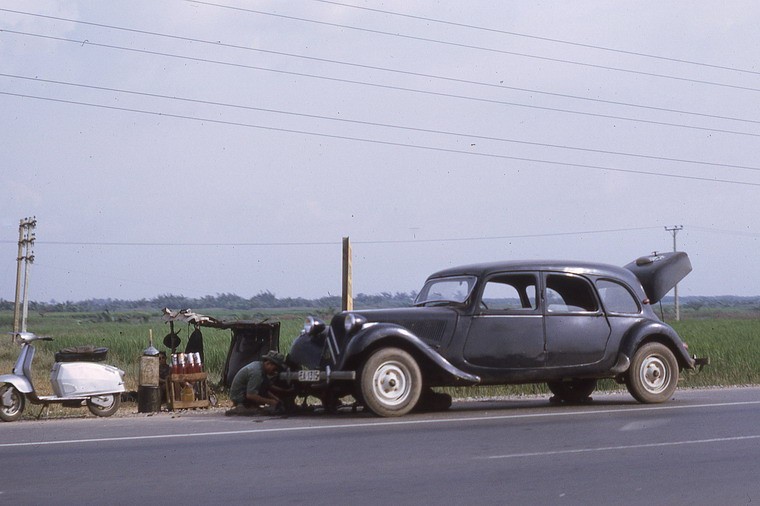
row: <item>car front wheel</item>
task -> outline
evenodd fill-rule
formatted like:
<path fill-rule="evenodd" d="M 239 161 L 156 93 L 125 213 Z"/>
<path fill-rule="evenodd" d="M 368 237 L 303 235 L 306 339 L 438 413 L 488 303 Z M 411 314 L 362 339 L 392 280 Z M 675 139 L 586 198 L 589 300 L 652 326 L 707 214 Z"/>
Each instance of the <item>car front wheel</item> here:
<path fill-rule="evenodd" d="M 661 403 L 667 401 L 673 394 L 677 386 L 679 371 L 677 360 L 671 350 L 663 344 L 653 342 L 640 347 L 635 353 L 626 377 L 626 386 L 631 395 L 641 403 Z"/>
<path fill-rule="evenodd" d="M 366 407 L 377 415 L 385 417 L 401 416 L 412 410 L 419 400 L 422 389 L 422 376 L 419 366 L 410 354 L 400 348 L 384 348 L 376 351 L 369 356 L 361 369 L 359 390 L 361 397 Z"/>

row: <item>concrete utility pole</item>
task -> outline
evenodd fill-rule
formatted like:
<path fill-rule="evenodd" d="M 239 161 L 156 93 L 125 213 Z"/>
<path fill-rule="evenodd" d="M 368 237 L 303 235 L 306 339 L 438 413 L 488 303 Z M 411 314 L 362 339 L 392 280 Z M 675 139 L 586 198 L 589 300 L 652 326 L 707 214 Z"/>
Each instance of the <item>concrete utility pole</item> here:
<path fill-rule="evenodd" d="M 673 239 L 673 252 L 677 251 L 677 243 L 676 239 L 677 233 L 683 229 L 683 225 L 678 225 L 671 228 L 665 227 L 665 230 L 672 233 Z M 676 284 L 674 288 L 675 311 L 675 315 L 676 321 L 680 321 L 680 308 L 678 292 L 678 284 Z"/>
<path fill-rule="evenodd" d="M 28 312 L 28 294 L 30 270 L 30 266 L 34 259 L 34 254 L 33 249 L 35 238 L 34 230 L 37 224 L 36 217 L 20 219 L 17 264 L 16 290 L 15 297 L 13 333 L 26 332 L 26 324 Z M 20 299 L 22 287 L 22 274 L 23 276 L 23 312 L 22 314 Z"/>

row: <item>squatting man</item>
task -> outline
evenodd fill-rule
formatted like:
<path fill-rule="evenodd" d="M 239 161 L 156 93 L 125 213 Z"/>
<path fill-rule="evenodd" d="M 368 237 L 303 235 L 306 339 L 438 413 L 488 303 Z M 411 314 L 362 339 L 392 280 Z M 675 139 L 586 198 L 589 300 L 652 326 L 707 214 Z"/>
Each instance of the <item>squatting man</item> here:
<path fill-rule="evenodd" d="M 240 369 L 236 374 L 231 384 L 230 391 L 230 398 L 234 407 L 224 414 L 229 415 L 246 415 L 262 413 L 261 406 L 266 406 L 268 412 L 279 412 L 284 410 L 282 395 L 288 395 L 288 391 L 275 385 L 274 382 L 279 372 L 286 368 L 285 358 L 283 354 L 272 350 L 263 355 L 260 361 L 254 361 Z"/>

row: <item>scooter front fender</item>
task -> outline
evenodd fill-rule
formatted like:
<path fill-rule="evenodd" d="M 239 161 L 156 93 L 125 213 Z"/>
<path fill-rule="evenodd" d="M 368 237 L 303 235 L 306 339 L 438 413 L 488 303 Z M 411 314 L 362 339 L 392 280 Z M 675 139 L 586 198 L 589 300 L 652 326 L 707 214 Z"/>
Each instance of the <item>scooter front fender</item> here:
<path fill-rule="evenodd" d="M 32 393 L 33 389 L 32 384 L 24 377 L 19 376 L 14 374 L 5 374 L 0 376 L 0 384 L 4 383 L 8 383 L 12 385 L 20 392 L 26 394 Z"/>

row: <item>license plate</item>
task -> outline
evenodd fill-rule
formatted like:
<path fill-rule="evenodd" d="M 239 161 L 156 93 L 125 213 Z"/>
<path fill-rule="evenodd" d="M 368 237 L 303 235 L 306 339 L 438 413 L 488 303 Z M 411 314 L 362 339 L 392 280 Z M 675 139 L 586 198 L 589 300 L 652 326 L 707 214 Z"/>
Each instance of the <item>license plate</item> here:
<path fill-rule="evenodd" d="M 298 380 L 302 382 L 318 382 L 320 379 L 320 370 L 298 370 Z"/>

